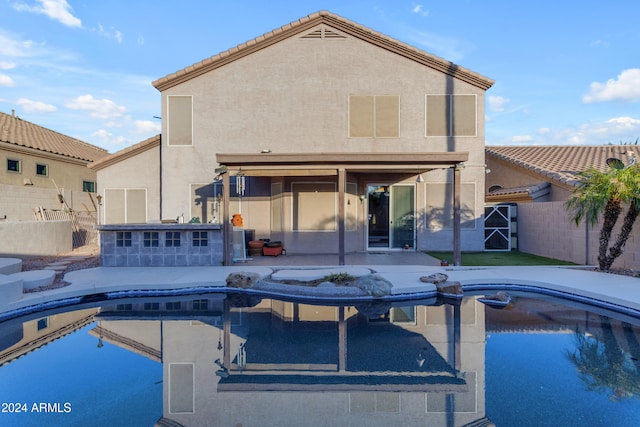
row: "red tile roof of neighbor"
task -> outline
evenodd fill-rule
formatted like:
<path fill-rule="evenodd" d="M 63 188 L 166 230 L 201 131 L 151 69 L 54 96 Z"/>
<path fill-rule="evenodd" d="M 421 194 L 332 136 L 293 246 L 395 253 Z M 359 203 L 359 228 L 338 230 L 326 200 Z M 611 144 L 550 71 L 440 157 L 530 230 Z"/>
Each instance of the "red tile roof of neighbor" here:
<path fill-rule="evenodd" d="M 98 147 L 24 120 L 12 114 L 11 115 L 0 112 L 0 142 L 3 142 L 71 158 L 82 160 L 89 162 L 101 159 L 109 154 L 107 150 Z"/>
<path fill-rule="evenodd" d="M 283 26 L 218 54 L 154 81 L 152 85 L 161 91 L 191 79 L 285 39 L 292 37 L 323 24 L 342 32 L 351 37 L 361 39 L 414 61 L 486 90 L 494 84 L 493 80 L 446 60 L 394 39 L 328 11 L 319 11 Z"/>
<path fill-rule="evenodd" d="M 631 159 L 636 158 L 640 155 L 640 146 L 632 145 L 606 145 L 602 146 L 486 146 L 485 151 L 487 158 L 491 158 L 509 163 L 540 175 L 542 179 L 551 180 L 570 185 L 576 185 L 576 174 L 589 168 L 593 168 L 603 171 L 607 170 L 606 158 L 619 158 L 627 165 Z"/>

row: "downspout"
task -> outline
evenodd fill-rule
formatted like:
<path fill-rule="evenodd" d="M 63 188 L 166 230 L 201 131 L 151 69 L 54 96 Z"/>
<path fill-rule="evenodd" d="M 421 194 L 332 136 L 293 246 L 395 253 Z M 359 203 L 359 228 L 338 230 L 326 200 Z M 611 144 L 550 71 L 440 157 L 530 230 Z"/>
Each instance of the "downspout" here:
<path fill-rule="evenodd" d="M 159 219 L 162 220 L 163 216 L 163 178 L 162 180 L 163 175 L 162 151 L 163 143 L 162 138 L 162 134 L 160 134 L 159 155 L 159 197 Z"/>

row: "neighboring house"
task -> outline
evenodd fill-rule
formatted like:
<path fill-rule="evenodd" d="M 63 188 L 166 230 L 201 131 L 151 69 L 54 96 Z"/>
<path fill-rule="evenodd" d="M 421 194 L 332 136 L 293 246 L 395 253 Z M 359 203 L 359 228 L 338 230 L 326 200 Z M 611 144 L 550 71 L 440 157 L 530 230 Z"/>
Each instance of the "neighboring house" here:
<path fill-rule="evenodd" d="M 592 228 L 583 223 L 578 226 L 569 220 L 565 205 L 575 187 L 577 173 L 593 167 L 604 172 L 607 168 L 607 158 L 616 158 L 628 164 L 636 159 L 640 153 L 636 145 L 605 145 L 601 146 L 486 146 L 486 165 L 489 172 L 486 177 L 486 202 L 490 204 L 517 204 L 517 211 L 511 208 L 511 216 L 517 216 L 517 227 L 515 219 L 511 219 L 512 247 L 516 247 L 521 251 L 583 264 L 597 264 L 599 226 Z M 625 247 L 623 255 L 615 262 L 614 267 L 637 269 L 637 261 L 640 257 L 640 239 L 636 230 L 631 236 Z M 517 228 L 517 244 L 514 238 Z"/>
<path fill-rule="evenodd" d="M 159 146 L 159 183 L 146 182 L 154 166 L 139 156 L 127 157 L 129 177 L 126 183 L 105 169 L 99 169 L 106 221 L 151 222 L 181 218 L 228 225 L 232 214 L 242 214 L 245 229 L 254 230 L 254 237 L 281 241 L 289 253 L 338 253 L 371 250 L 457 249 L 479 250 L 483 249 L 484 139 L 485 94 L 493 80 L 330 13 L 320 11 L 153 82 L 162 97 L 162 140 Z M 141 210 L 132 212 L 130 204 L 147 207 L 144 219 Z"/>
<path fill-rule="evenodd" d="M 19 221 L 34 220 L 34 209 L 41 207 L 48 209 L 67 209 L 95 211 L 96 173 L 87 168 L 87 164 L 107 156 L 108 152 L 103 149 L 24 120 L 16 116 L 13 111 L 11 115 L 0 112 L 0 215 L 0 220 Z M 57 195 L 63 195 L 61 200 Z"/>
<path fill-rule="evenodd" d="M 485 181 L 487 194 L 484 199 L 488 202 L 523 202 L 566 201 L 573 191 L 576 181 L 576 174 L 589 168 L 593 168 L 603 171 L 607 169 L 606 159 L 611 158 L 619 158 L 626 164 L 640 154 L 638 146 L 612 145 L 603 146 L 486 146 L 486 167 L 491 171 L 487 175 Z"/>

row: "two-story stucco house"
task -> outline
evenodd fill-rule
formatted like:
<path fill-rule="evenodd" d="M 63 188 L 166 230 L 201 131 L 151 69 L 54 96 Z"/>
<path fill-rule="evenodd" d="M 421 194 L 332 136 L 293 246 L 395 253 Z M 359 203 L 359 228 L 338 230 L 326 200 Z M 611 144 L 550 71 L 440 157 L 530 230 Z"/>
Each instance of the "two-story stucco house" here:
<path fill-rule="evenodd" d="M 281 241 L 289 253 L 343 253 L 358 251 L 448 249 L 483 250 L 484 147 L 484 117 L 485 91 L 493 85 L 493 80 L 328 12 L 318 12 L 152 82 L 162 98 L 162 137 L 139 147 L 159 160 L 159 183 L 144 185 L 154 179 L 128 179 L 129 186 L 114 186 L 100 178 L 109 168 L 97 168 L 100 187 L 105 189 L 104 220 L 126 222 L 129 217 L 150 222 L 181 217 L 225 224 L 229 237 L 231 216 L 241 213 L 244 229 L 255 230 L 255 237 Z M 126 170 L 142 175 L 147 168 L 128 156 Z M 231 240 L 226 238 L 227 252 L 231 252 Z M 113 163 L 111 176 L 120 175 Z"/>

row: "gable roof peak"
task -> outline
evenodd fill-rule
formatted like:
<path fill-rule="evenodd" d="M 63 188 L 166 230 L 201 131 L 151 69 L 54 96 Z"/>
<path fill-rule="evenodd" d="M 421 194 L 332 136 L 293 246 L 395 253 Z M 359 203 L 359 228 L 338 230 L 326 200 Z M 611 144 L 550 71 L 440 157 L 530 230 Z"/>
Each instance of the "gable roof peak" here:
<path fill-rule="evenodd" d="M 320 24 L 325 24 L 339 30 L 352 37 L 365 41 L 463 81 L 485 90 L 489 89 L 494 84 L 493 80 L 439 57 L 404 43 L 326 10 L 320 10 L 227 50 L 154 81 L 151 85 L 162 91 L 194 78 L 262 49 L 298 34 Z"/>

